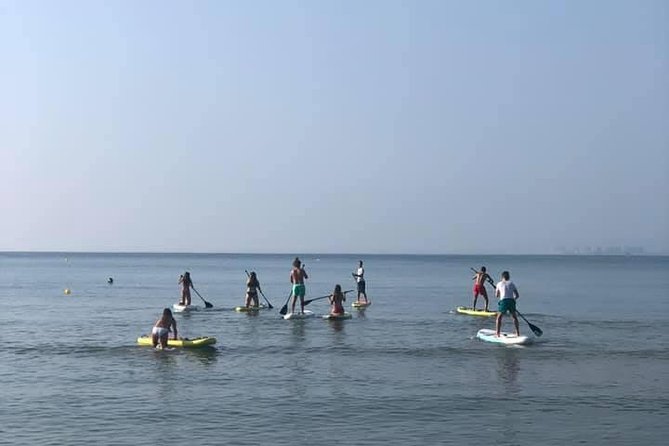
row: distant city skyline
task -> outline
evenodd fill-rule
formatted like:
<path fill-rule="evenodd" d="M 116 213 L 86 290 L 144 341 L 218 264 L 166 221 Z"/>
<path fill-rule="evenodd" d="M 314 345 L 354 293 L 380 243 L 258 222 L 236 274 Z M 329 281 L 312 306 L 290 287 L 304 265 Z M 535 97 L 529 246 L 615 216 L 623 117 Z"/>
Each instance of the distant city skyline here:
<path fill-rule="evenodd" d="M 356 1 L 225 1 L 0 1 L 0 123 L 0 212 L 0 251 L 119 252 L 163 252 L 505 254 L 552 254 L 589 247 L 608 249 L 642 248 L 644 254 L 669 254 L 669 38 L 669 3 L 664 1 L 556 2 Z"/>

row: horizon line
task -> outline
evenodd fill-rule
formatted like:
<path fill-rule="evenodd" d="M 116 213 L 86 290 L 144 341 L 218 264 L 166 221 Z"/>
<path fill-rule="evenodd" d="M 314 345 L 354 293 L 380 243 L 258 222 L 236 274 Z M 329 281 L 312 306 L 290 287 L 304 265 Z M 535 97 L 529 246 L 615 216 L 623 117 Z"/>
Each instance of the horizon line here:
<path fill-rule="evenodd" d="M 440 253 L 398 252 L 379 253 L 365 252 L 302 252 L 298 253 L 280 252 L 223 252 L 205 251 L 201 252 L 183 251 L 96 251 L 74 250 L 70 251 L 56 250 L 0 250 L 0 254 L 87 254 L 152 255 L 160 254 L 165 255 L 274 255 L 278 256 L 282 255 L 291 256 L 307 255 L 312 256 L 316 255 L 331 256 L 449 256 L 493 256 L 497 255 L 512 256 L 563 256 L 567 257 L 571 256 L 576 257 L 660 257 L 669 256 L 669 253 L 651 253 L 647 252 L 637 253 L 562 253 L 556 252 L 550 253 L 546 252 L 534 253 L 493 253 L 489 252 L 469 253 Z"/>

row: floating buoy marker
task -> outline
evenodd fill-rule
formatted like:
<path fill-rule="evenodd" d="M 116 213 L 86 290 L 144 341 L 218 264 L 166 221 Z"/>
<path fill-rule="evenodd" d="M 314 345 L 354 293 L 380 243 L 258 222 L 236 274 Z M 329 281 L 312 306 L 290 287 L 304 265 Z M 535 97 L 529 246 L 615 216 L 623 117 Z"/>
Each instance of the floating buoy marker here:
<path fill-rule="evenodd" d="M 71 294 L 71 290 L 69 288 L 65 288 L 64 290 L 64 294 L 66 295 L 70 295 Z"/>

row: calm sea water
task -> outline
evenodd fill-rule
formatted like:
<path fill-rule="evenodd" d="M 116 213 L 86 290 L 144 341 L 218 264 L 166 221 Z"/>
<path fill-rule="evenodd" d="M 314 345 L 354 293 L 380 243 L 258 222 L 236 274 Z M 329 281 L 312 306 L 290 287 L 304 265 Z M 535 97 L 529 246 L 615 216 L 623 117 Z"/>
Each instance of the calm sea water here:
<path fill-rule="evenodd" d="M 277 313 L 288 297 L 291 255 L 63 254 L 0 253 L 0 444 L 61 445 L 173 444 L 288 445 L 342 444 L 349 445 L 495 444 L 500 445 L 631 444 L 664 444 L 669 433 L 669 352 L 666 329 L 669 319 L 669 257 L 467 256 L 364 256 L 369 298 L 375 303 L 365 312 L 354 312 L 354 319 L 335 323 L 322 320 L 284 321 Z M 507 268 L 520 291 L 519 310 L 545 333 L 534 345 L 512 349 L 475 340 L 477 329 L 494 327 L 494 321 L 454 314 L 456 305 L 471 305 L 471 268 L 485 265 L 496 277 Z M 214 335 L 220 341 L 213 349 L 160 352 L 135 345 L 137 335 L 147 333 L 163 308 L 178 300 L 177 278 L 185 270 L 190 270 L 197 290 L 215 308 L 176 316 L 182 336 Z M 359 255 L 303 255 L 308 272 L 307 299 L 328 294 L 336 282 L 350 290 Z M 231 311 L 243 302 L 246 269 L 257 271 L 266 295 L 275 308 L 252 316 Z M 328 312 L 323 299 L 307 307 L 319 314 Z M 521 332 L 532 334 L 521 319 Z"/>

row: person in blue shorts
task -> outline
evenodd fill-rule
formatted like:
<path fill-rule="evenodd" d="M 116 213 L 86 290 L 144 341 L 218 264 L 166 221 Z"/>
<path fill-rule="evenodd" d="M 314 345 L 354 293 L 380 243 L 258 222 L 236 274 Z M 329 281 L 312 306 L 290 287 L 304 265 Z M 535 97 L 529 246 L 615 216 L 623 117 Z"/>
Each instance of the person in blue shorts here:
<path fill-rule="evenodd" d="M 290 274 L 290 279 L 292 286 L 292 296 L 293 296 L 291 309 L 291 313 L 294 313 L 297 299 L 299 296 L 301 308 L 301 313 L 304 314 L 304 299 L 306 292 L 306 288 L 304 283 L 304 279 L 308 279 L 308 275 L 303 265 L 297 256 L 293 262 L 293 267 Z"/>
<path fill-rule="evenodd" d="M 507 313 L 510 313 L 514 321 L 516 335 L 520 337 L 519 324 L 516 312 L 516 301 L 519 297 L 518 291 L 514 283 L 510 281 L 510 275 L 508 271 L 504 271 L 501 275 L 502 279 L 496 286 L 495 295 L 499 298 L 498 305 L 498 313 L 496 317 L 496 336 L 500 337 L 500 332 L 503 315 Z"/>
<path fill-rule="evenodd" d="M 357 283 L 357 302 L 360 303 L 362 302 L 361 296 L 364 297 L 364 302 L 368 303 L 366 292 L 366 284 L 364 276 L 363 260 L 359 260 L 359 265 L 356 272 L 352 274 Z"/>

